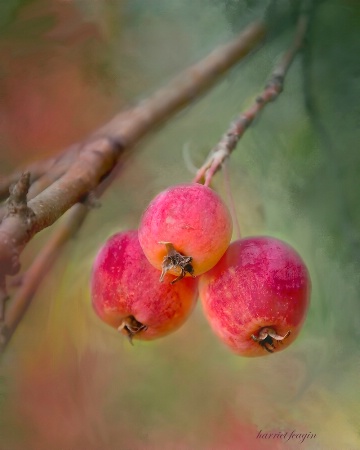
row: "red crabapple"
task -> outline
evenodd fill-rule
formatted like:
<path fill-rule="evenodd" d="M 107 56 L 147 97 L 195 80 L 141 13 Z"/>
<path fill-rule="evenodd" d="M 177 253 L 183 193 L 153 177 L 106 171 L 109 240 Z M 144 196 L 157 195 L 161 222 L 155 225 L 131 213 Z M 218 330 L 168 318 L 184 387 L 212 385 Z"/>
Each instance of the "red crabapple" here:
<path fill-rule="evenodd" d="M 97 255 L 94 263 L 91 280 L 91 293 L 93 307 L 98 316 L 106 323 L 116 328 L 128 337 L 131 341 L 133 337 L 145 340 L 155 339 L 175 331 L 183 324 L 190 314 L 197 300 L 197 280 L 189 278 L 176 285 L 169 284 L 175 277 L 167 273 L 166 278 L 169 283 L 163 284 L 159 283 L 159 271 L 148 262 L 139 244 L 137 231 L 128 231 L 116 234 L 108 239 Z"/>
<path fill-rule="evenodd" d="M 197 183 L 190 183 L 171 187 L 157 195 L 148 206 L 142 217 L 139 229 L 139 238 L 140 244 L 151 265 L 162 271 L 160 282 L 167 272 L 177 276 L 174 282 L 182 278 L 186 275 L 197 276 L 211 269 L 218 261 L 224 253 L 229 245 L 232 233 L 232 220 L 228 208 L 217 194 L 210 188 Z"/>
<path fill-rule="evenodd" d="M 233 242 L 216 266 L 199 278 L 199 291 L 205 314 L 215 332 L 234 352 L 244 356 L 259 356 L 283 349 L 293 342 L 300 331 L 308 308 L 311 284 L 306 266 L 294 249 L 280 240 L 270 237 L 250 237 Z M 283 343 L 282 349 L 277 343 Z"/>

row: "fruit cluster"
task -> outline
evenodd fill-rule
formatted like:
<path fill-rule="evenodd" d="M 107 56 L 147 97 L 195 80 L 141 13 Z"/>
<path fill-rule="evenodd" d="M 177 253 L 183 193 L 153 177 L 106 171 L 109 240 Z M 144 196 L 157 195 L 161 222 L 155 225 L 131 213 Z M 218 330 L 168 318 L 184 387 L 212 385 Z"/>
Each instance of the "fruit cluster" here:
<path fill-rule="evenodd" d="M 174 186 L 160 193 L 150 204 L 143 214 L 138 231 L 121 232 L 111 237 L 99 251 L 93 267 L 91 282 L 92 303 L 96 313 L 105 322 L 127 336 L 131 342 L 133 338 L 148 340 L 163 336 L 176 330 L 184 323 L 193 310 L 199 294 L 204 312 L 214 331 L 225 344 L 236 353 L 245 356 L 260 356 L 280 349 L 289 345 L 297 336 L 304 321 L 309 302 L 310 280 L 305 264 L 295 250 L 280 240 L 270 237 L 252 237 L 238 240 L 230 244 L 232 229 L 231 215 L 222 200 L 212 189 L 197 183 Z"/>

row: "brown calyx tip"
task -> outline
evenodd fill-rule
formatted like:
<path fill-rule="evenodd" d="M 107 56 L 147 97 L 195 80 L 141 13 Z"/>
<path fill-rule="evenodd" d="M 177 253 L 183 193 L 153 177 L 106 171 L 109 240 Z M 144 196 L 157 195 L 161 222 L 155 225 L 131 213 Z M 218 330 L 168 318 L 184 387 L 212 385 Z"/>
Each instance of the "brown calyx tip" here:
<path fill-rule="evenodd" d="M 124 330 L 129 341 L 132 345 L 134 345 L 133 344 L 132 340 L 135 335 L 142 331 L 146 331 L 148 327 L 135 319 L 135 318 L 132 314 L 124 319 L 123 320 L 121 324 L 117 329 L 120 333 Z"/>
<path fill-rule="evenodd" d="M 270 353 L 273 353 L 276 349 L 275 344 L 276 342 L 280 343 L 289 336 L 291 332 L 290 329 L 283 337 L 277 334 L 274 328 L 270 327 L 262 327 L 259 332 L 257 337 L 252 333 L 251 337 L 254 341 L 259 343 L 264 349 Z"/>
<path fill-rule="evenodd" d="M 167 254 L 163 259 L 162 266 L 162 270 L 160 278 L 160 282 L 163 282 L 166 273 L 171 270 L 176 271 L 178 274 L 177 278 L 173 280 L 170 284 L 173 284 L 185 277 L 187 273 L 191 275 L 195 279 L 194 271 L 193 267 L 191 263 L 193 258 L 190 256 L 183 255 L 176 250 L 171 242 L 164 242 L 160 241 L 159 244 L 164 244 L 166 248 Z"/>

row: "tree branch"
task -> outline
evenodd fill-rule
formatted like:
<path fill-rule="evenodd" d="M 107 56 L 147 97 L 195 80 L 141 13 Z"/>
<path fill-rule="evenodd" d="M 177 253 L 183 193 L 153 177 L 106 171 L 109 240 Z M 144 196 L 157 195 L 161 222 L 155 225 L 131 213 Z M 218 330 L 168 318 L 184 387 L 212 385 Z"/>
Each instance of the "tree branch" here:
<path fill-rule="evenodd" d="M 20 287 L 12 299 L 11 303 L 6 315 L 6 320 L 0 324 L 0 352 L 4 351 L 22 318 L 26 312 L 38 288 L 45 276 L 52 268 L 66 243 L 77 233 L 92 208 L 99 206 L 98 198 L 102 195 L 117 175 L 120 169 L 120 165 L 117 165 L 116 170 L 112 171 L 111 175 L 102 181 L 96 190 L 90 192 L 83 203 L 76 203 L 66 214 L 63 221 L 58 225 L 53 234 L 42 249 L 22 278 Z M 7 298 L 6 291 L 3 293 L 0 285 L 0 303 L 1 301 L 1 294 L 5 295 L 3 305 Z M 1 320 L 5 319 L 3 315 Z"/>
<path fill-rule="evenodd" d="M 5 282 L 5 275 L 15 275 L 20 269 L 19 256 L 25 246 L 35 234 L 57 221 L 68 209 L 73 208 L 68 220 L 54 235 L 36 259 L 28 271 L 21 287 L 11 303 L 6 315 L 2 330 L 3 348 L 5 346 L 20 320 L 32 298 L 36 288 L 55 259 L 59 249 L 80 226 L 85 217 L 87 208 L 80 203 L 105 179 L 101 186 L 107 187 L 113 177 L 114 169 L 121 158 L 144 136 L 169 117 L 180 110 L 211 87 L 226 71 L 256 48 L 265 39 L 266 27 L 263 22 L 256 22 L 249 26 L 233 41 L 218 48 L 198 63 L 191 67 L 151 97 L 133 108 L 119 114 L 109 123 L 101 128 L 81 144 L 76 144 L 57 157 L 29 166 L 35 171 L 31 178 L 34 182 L 30 187 L 30 176 L 29 172 L 23 174 L 13 188 L 5 209 L 0 214 L 2 221 L 0 225 L 0 309 L 4 310 L 4 304 L 7 297 Z M 3 197 L 4 189 L 14 181 L 14 176 L 2 178 L 0 193 Z"/>
<path fill-rule="evenodd" d="M 147 100 L 135 107 L 118 115 L 109 123 L 95 133 L 82 145 L 76 160 L 62 176 L 34 198 L 28 202 L 28 207 L 33 210 L 35 217 L 30 223 L 25 224 L 22 217 L 18 214 L 11 216 L 6 215 L 0 226 L 0 259 L 2 263 L 2 275 L 14 273 L 5 262 L 3 256 L 8 254 L 8 246 L 10 241 L 14 250 L 19 250 L 38 232 L 54 223 L 66 211 L 96 187 L 99 183 L 115 166 L 125 149 L 130 149 L 146 134 L 153 129 L 161 122 L 177 112 L 205 91 L 228 69 L 240 59 L 244 57 L 262 41 L 265 35 L 265 26 L 261 21 L 251 25 L 233 41 L 226 45 L 218 48 L 205 58 L 179 76 L 166 87 L 160 90 Z"/>
<path fill-rule="evenodd" d="M 219 142 L 211 151 L 202 167 L 197 172 L 194 181 L 199 182 L 203 179 L 206 186 L 210 184 L 213 176 L 219 170 L 223 163 L 230 155 L 236 147 L 238 142 L 246 130 L 267 104 L 275 100 L 283 90 L 285 77 L 296 55 L 302 48 L 306 34 L 309 19 L 308 12 L 302 12 L 299 17 L 297 28 L 294 40 L 290 48 L 283 56 L 280 62 L 273 72 L 270 79 L 262 93 L 256 97 L 256 99 L 252 106 L 236 118 L 230 126 Z"/>

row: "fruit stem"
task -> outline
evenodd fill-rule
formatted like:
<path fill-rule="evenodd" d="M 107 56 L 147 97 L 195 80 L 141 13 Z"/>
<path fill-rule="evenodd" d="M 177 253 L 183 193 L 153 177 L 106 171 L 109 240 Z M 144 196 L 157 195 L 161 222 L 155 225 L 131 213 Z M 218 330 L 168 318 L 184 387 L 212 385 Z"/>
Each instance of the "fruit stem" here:
<path fill-rule="evenodd" d="M 122 322 L 118 328 L 118 331 L 121 332 L 124 330 L 127 337 L 131 345 L 133 345 L 133 344 L 132 340 L 135 335 L 142 331 L 145 331 L 148 327 L 135 319 L 136 318 L 132 315 L 129 316 L 125 318 L 124 318 Z"/>
<path fill-rule="evenodd" d="M 159 281 L 162 283 L 166 273 L 171 270 L 176 271 L 178 275 L 177 278 L 170 282 L 170 284 L 173 284 L 185 277 L 187 273 L 191 275 L 195 279 L 194 271 L 193 267 L 191 263 L 193 258 L 191 256 L 187 256 L 183 255 L 176 250 L 171 242 L 164 242 L 162 241 L 158 244 L 164 244 L 167 251 L 167 255 L 163 259 L 162 266 L 162 270 Z"/>
<path fill-rule="evenodd" d="M 257 337 L 253 333 L 251 336 L 254 341 L 259 343 L 264 349 L 270 353 L 273 353 L 276 348 L 274 344 L 277 342 L 281 343 L 283 340 L 289 336 L 291 332 L 290 329 L 283 337 L 277 334 L 274 328 L 270 327 L 264 327 L 260 329 Z"/>

